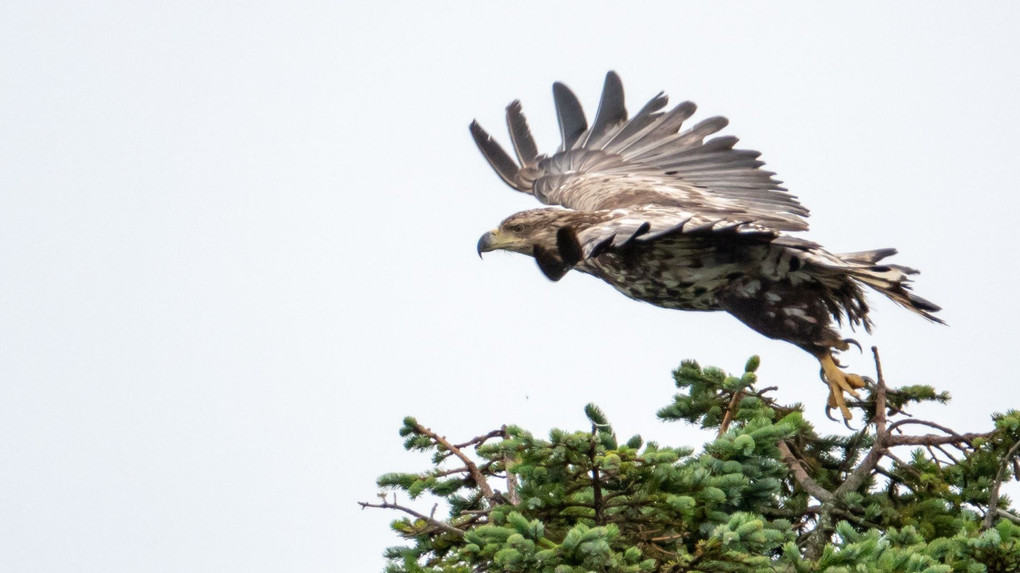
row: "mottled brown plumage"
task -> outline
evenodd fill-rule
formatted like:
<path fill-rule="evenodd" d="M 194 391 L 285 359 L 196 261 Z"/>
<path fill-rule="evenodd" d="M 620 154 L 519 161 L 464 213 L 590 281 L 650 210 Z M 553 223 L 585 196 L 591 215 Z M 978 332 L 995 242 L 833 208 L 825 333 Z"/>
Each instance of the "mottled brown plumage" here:
<path fill-rule="evenodd" d="M 667 97 L 660 93 L 628 121 L 620 78 L 609 72 L 598 111 L 590 129 L 577 98 L 561 83 L 553 87 L 562 140 L 559 150 L 551 156 L 540 155 L 517 101 L 507 107 L 507 121 L 517 162 L 474 121 L 470 132 L 489 163 L 508 185 L 554 207 L 525 211 L 512 215 L 478 241 L 478 253 L 501 249 L 533 256 L 546 276 L 555 281 L 573 269 L 601 278 L 628 297 L 675 310 L 726 311 L 765 336 L 791 342 L 816 356 L 830 390 L 829 407 L 839 407 L 846 419 L 851 418 L 842 395 L 864 385 L 862 378 L 839 370 L 832 352 L 849 348 L 833 323 L 871 328 L 863 286 L 871 287 L 899 304 L 937 323 L 937 306 L 909 291 L 910 268 L 878 263 L 895 252 L 894 248 L 837 255 L 827 252 L 820 245 L 787 233 L 807 230 L 808 211 L 764 169 L 756 151 L 733 149 L 738 139 L 725 135 L 705 140 L 728 124 L 723 117 L 710 118 L 684 130 L 683 123 L 693 115 L 696 106 L 687 101 L 666 112 Z"/>

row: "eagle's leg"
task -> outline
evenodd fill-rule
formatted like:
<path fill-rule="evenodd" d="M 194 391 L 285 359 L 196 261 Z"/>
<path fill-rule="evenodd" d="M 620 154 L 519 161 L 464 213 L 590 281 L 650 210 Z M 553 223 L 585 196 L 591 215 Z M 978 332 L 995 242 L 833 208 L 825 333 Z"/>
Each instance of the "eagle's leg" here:
<path fill-rule="evenodd" d="M 838 408 L 846 421 L 852 419 L 852 415 L 846 405 L 843 394 L 848 393 L 855 397 L 859 397 L 858 388 L 862 388 L 867 385 L 864 379 L 859 375 L 845 372 L 839 368 L 832 356 L 831 351 L 827 350 L 822 353 L 816 354 L 821 366 L 821 376 L 824 382 L 829 386 L 830 394 L 827 403 L 829 408 Z"/>
<path fill-rule="evenodd" d="M 834 358 L 834 352 L 844 351 L 857 342 L 846 339 L 834 328 L 828 294 L 820 284 L 803 283 L 795 286 L 790 280 L 767 280 L 761 277 L 748 277 L 731 282 L 718 296 L 720 306 L 753 329 L 768 337 L 787 341 L 809 352 L 820 362 L 822 380 L 829 386 L 828 409 L 839 408 L 845 421 L 853 418 L 843 398 L 846 392 L 857 398 L 857 389 L 865 387 L 866 383 L 861 376 L 844 372 Z"/>

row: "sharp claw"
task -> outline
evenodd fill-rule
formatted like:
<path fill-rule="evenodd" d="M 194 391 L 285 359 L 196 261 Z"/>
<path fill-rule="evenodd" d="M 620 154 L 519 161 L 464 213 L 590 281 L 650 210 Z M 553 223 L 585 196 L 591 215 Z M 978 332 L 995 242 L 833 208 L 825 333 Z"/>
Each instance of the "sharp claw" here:
<path fill-rule="evenodd" d="M 841 342 L 847 345 L 847 347 L 852 344 L 853 345 L 857 347 L 859 352 L 863 352 L 863 349 L 861 345 L 854 339 L 850 338 L 846 338 L 841 340 Z"/>
<path fill-rule="evenodd" d="M 858 431 L 849 424 L 849 419 L 844 418 L 843 423 L 846 428 L 850 430 L 855 432 Z"/>
<path fill-rule="evenodd" d="M 834 408 L 828 405 L 826 405 L 825 409 L 825 413 L 826 417 L 832 421 L 838 421 L 838 420 L 830 415 L 830 413 Z M 844 423 L 846 423 L 846 420 L 844 419 Z"/>

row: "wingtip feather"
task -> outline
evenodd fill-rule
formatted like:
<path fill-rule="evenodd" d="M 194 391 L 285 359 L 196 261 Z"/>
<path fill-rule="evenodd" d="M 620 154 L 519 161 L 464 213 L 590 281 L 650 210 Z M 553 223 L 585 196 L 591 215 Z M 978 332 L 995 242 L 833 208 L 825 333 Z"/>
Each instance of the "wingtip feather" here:
<path fill-rule="evenodd" d="M 522 167 L 531 163 L 538 157 L 537 147 L 522 110 L 522 106 L 520 100 L 515 100 L 506 107 L 506 121 L 515 153 Z"/>
<path fill-rule="evenodd" d="M 475 119 L 468 127 L 477 146 L 489 164 L 504 181 L 514 189 L 522 190 L 516 179 L 519 169 L 513 160 L 499 144 L 483 129 Z"/>

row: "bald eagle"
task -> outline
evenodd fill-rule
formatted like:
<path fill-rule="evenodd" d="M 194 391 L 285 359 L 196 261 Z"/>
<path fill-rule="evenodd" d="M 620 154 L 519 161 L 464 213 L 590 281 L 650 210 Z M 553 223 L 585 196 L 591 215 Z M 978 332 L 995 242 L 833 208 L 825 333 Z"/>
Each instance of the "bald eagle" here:
<path fill-rule="evenodd" d="M 861 376 L 842 371 L 833 353 L 846 350 L 853 341 L 842 336 L 833 324 L 872 329 L 863 287 L 870 287 L 930 321 L 942 323 L 934 314 L 941 308 L 909 291 L 912 268 L 879 262 L 897 252 L 891 248 L 833 255 L 814 242 L 789 234 L 807 230 L 808 210 L 763 167 L 759 152 L 735 148 L 736 136 L 715 136 L 729 121 L 716 116 L 684 128 L 697 107 L 686 101 L 665 112 L 667 97 L 660 92 L 629 120 L 620 77 L 609 71 L 594 121 L 590 127 L 576 95 L 563 84 L 554 83 L 553 92 L 562 142 L 553 155 L 540 155 L 518 100 L 507 106 L 506 117 L 516 162 L 475 120 L 469 130 L 486 160 L 505 183 L 551 207 L 516 212 L 478 240 L 478 254 L 498 249 L 533 256 L 546 277 L 556 282 L 572 269 L 600 278 L 630 298 L 669 309 L 728 312 L 749 327 L 770 338 L 788 341 L 812 354 L 820 362 L 820 377 L 829 386 L 828 408 L 838 408 L 846 421 L 851 418 L 843 392 L 856 396 L 865 383 Z"/>

